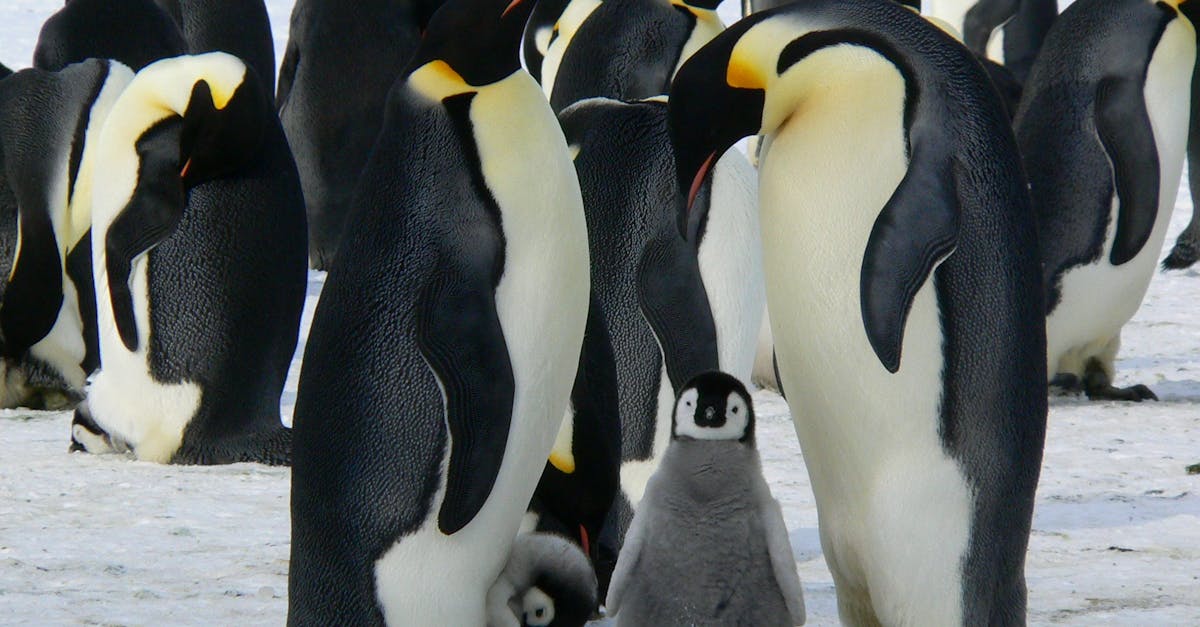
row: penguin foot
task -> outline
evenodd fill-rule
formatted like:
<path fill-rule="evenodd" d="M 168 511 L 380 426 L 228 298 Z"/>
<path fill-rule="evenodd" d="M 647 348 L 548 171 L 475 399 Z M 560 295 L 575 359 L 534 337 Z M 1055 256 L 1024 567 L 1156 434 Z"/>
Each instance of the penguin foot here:
<path fill-rule="evenodd" d="M 1174 270 L 1181 270 L 1191 267 L 1200 257 L 1200 251 L 1194 243 L 1186 240 L 1182 235 L 1170 253 L 1163 261 L 1161 265 L 1163 271 Z"/>
<path fill-rule="evenodd" d="M 1093 358 L 1088 363 L 1085 371 L 1083 384 L 1085 392 L 1090 400 L 1116 400 L 1140 402 L 1146 400 L 1158 400 L 1157 396 L 1147 386 L 1139 384 L 1125 388 L 1117 388 L 1111 384 L 1110 373 Z"/>
<path fill-rule="evenodd" d="M 1071 373 L 1059 373 L 1054 376 L 1049 383 L 1052 394 L 1058 396 L 1078 396 L 1084 392 L 1083 383 L 1079 376 Z"/>
<path fill-rule="evenodd" d="M 1191 465 L 1186 468 L 1187 474 L 1192 475 L 1200 475 L 1200 463 Z"/>

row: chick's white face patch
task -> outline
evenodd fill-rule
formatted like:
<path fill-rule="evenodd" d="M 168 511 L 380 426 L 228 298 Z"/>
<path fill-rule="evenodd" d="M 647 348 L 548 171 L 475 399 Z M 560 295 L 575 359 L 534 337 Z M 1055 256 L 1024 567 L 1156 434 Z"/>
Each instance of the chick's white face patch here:
<path fill-rule="evenodd" d="M 704 440 L 739 440 L 744 436 L 748 425 L 750 410 L 744 399 L 735 392 L 730 392 L 725 402 L 724 421 L 717 415 L 720 409 L 713 406 L 699 407 L 699 398 L 698 391 L 694 389 L 687 389 L 681 395 L 675 409 L 675 435 Z M 708 424 L 716 422 L 713 426 L 703 426 L 697 423 L 697 412 L 700 412 L 701 422 Z"/>
<path fill-rule="evenodd" d="M 554 602 L 548 595 L 539 588 L 533 587 L 523 596 L 524 623 L 533 627 L 546 627 L 552 623 L 555 615 Z"/>

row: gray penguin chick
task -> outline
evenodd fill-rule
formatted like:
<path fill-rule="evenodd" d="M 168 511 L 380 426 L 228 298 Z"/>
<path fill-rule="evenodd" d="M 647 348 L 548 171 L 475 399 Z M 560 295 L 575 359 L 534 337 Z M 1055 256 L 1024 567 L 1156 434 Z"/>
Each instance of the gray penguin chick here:
<path fill-rule="evenodd" d="M 586 623 L 596 606 L 597 580 L 589 558 L 572 542 L 560 536 L 548 533 L 524 533 L 517 536 L 512 546 L 508 563 L 497 580 L 489 590 L 487 597 L 488 627 L 580 627 Z"/>
<path fill-rule="evenodd" d="M 753 404 L 744 386 L 735 377 L 718 371 L 697 375 L 682 388 L 676 402 L 671 439 L 660 466 L 650 480 L 619 555 L 605 605 L 618 626 L 685 625 L 739 625 L 759 627 L 801 625 L 806 621 L 802 591 L 780 506 L 770 493 L 755 445 Z"/>

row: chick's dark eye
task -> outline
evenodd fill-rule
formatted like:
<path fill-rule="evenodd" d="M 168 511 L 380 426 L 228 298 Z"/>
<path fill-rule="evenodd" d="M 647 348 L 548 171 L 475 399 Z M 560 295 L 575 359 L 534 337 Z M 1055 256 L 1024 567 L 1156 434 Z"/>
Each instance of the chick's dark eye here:
<path fill-rule="evenodd" d="M 733 407 L 731 411 L 732 411 L 733 414 L 737 414 L 739 410 L 739 408 L 737 407 Z"/>
<path fill-rule="evenodd" d="M 535 611 L 535 617 L 538 618 L 543 618 L 545 614 L 545 610 L 544 608 L 540 608 Z"/>

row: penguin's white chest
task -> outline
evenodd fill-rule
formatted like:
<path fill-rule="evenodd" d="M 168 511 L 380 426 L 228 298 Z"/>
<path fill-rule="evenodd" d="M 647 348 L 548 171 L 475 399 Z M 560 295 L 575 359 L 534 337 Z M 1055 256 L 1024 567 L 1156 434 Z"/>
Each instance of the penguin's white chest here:
<path fill-rule="evenodd" d="M 445 488 L 443 483 L 421 530 L 399 539 L 375 564 L 377 595 L 389 625 L 484 624 L 484 596 L 507 560 L 509 547 L 550 452 L 567 406 L 582 343 L 590 285 L 587 235 L 580 191 L 562 131 L 532 78 L 523 71 L 480 90 L 472 103 L 471 116 L 484 177 L 500 209 L 505 242 L 505 269 L 494 295 L 515 381 L 515 397 L 505 454 L 491 494 L 471 524 L 449 537 L 437 528 L 437 513 Z"/>
<path fill-rule="evenodd" d="M 1153 228 L 1146 243 L 1133 259 L 1116 267 L 1110 261 L 1120 204 L 1114 190 L 1101 258 L 1093 263 L 1068 270 L 1061 278 L 1061 300 L 1047 320 L 1048 362 L 1050 377 L 1059 372 L 1073 372 L 1119 335 L 1121 329 L 1139 308 L 1154 274 L 1175 203 L 1182 171 L 1189 122 L 1191 77 L 1196 51 L 1195 31 L 1185 20 L 1175 19 L 1165 29 L 1148 67 L 1144 95 L 1160 163 L 1159 207 Z"/>
<path fill-rule="evenodd" d="M 823 545 L 830 568 L 852 588 L 870 589 L 871 603 L 910 608 L 899 611 L 910 618 L 960 616 L 959 562 L 967 547 L 972 505 L 969 487 L 957 463 L 944 452 L 939 435 L 944 343 L 932 277 L 916 294 L 905 329 L 900 370 L 892 375 L 882 365 L 868 342 L 860 307 L 860 274 L 865 250 L 876 218 L 907 171 L 903 122 L 904 82 L 893 66 L 872 53 L 862 52 L 864 58 L 841 59 L 865 66 L 860 82 L 821 86 L 770 139 L 761 163 L 760 194 L 767 296 L 780 373 L 817 501 Z M 924 575 L 880 585 L 879 573 L 912 573 L 919 565 Z"/>
<path fill-rule="evenodd" d="M 601 5 L 601 0 L 572 0 L 564 10 L 556 25 L 557 35 L 549 44 L 543 59 L 541 75 L 541 86 L 546 98 L 551 98 L 555 79 L 566 51 L 570 45 L 575 34 L 592 12 Z"/>

